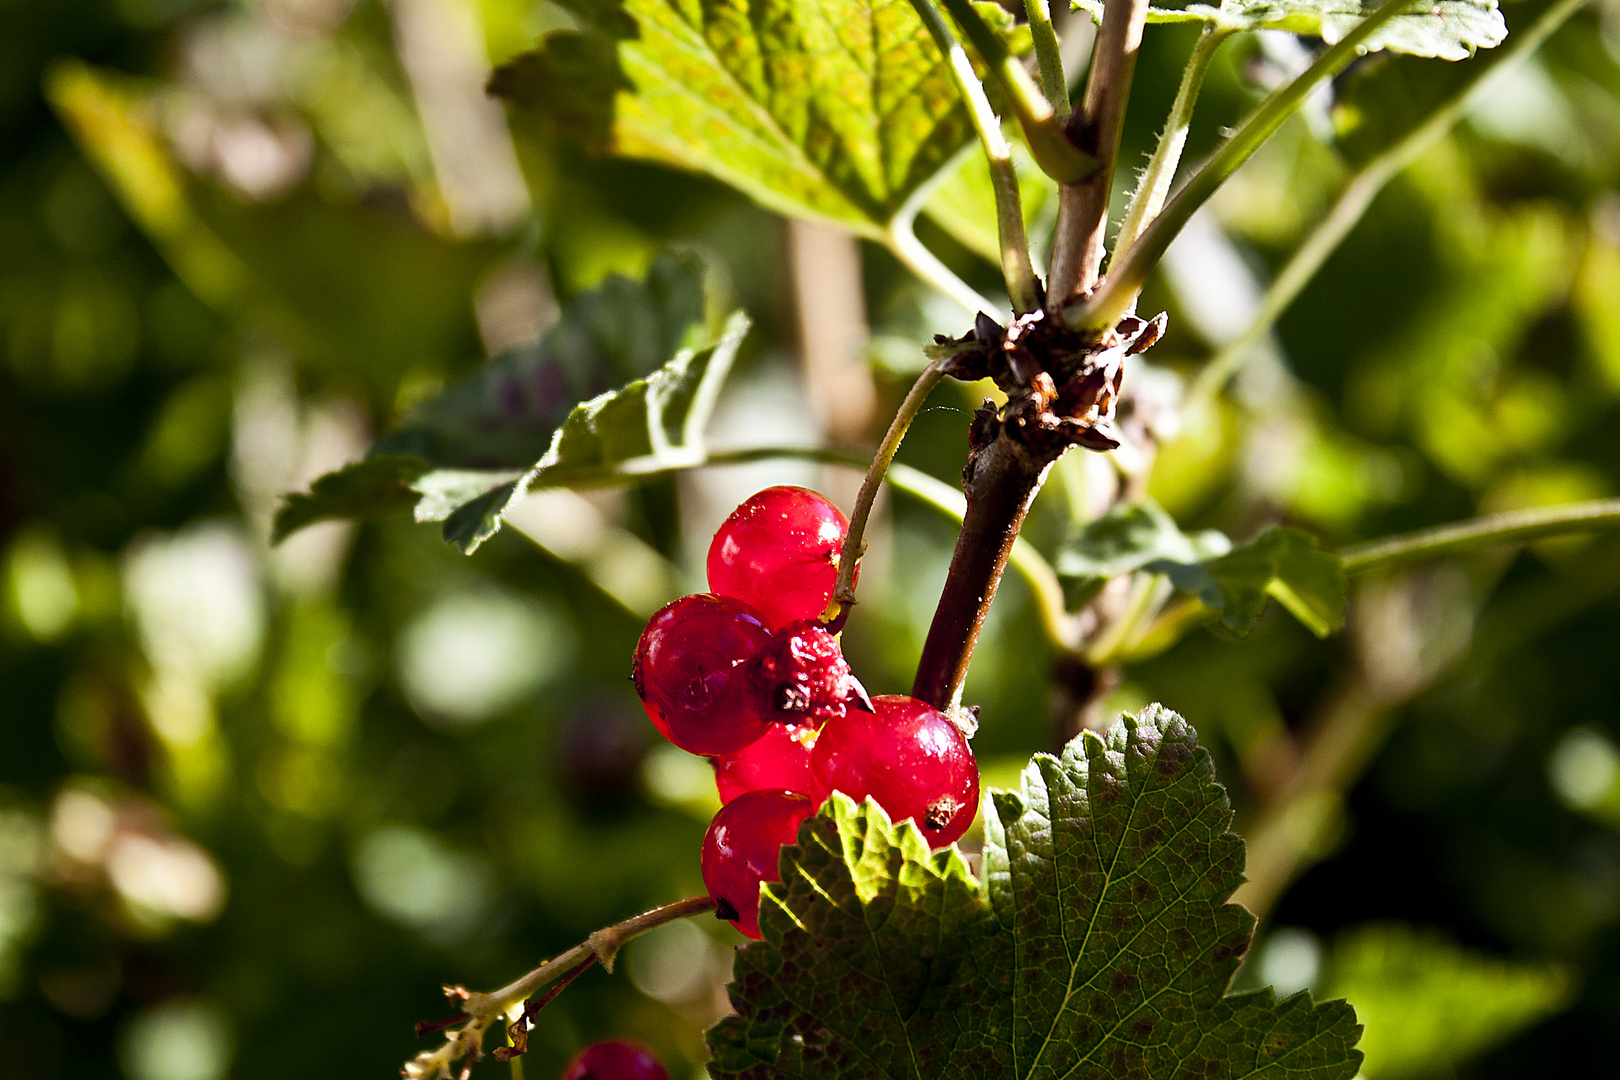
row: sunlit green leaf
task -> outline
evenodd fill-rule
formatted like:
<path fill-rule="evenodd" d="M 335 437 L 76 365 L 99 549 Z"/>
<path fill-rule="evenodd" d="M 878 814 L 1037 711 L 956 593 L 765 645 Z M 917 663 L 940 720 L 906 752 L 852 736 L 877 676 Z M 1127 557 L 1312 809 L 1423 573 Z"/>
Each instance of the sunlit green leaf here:
<path fill-rule="evenodd" d="M 662 0 L 576 1 L 569 5 L 584 25 L 583 33 L 553 33 L 537 49 L 500 69 L 492 88 L 516 104 L 518 121 L 549 135 L 581 138 L 596 149 L 709 173 L 780 213 L 832 221 L 865 235 L 877 236 L 910 195 L 972 137 L 971 127 L 945 61 L 907 0 L 773 0 L 751 5 L 733 1 L 689 6 Z"/>
<path fill-rule="evenodd" d="M 1249 634 L 1270 598 L 1276 600 L 1318 636 L 1325 636 L 1343 627 L 1346 587 L 1342 562 L 1336 554 L 1320 550 L 1314 537 L 1297 529 L 1274 527 L 1224 555 L 1197 563 L 1166 563 L 1153 567 L 1167 573 L 1177 588 L 1196 594 L 1204 604 L 1216 612 L 1225 628 L 1239 636 Z"/>
<path fill-rule="evenodd" d="M 1396 17 L 1372 35 L 1365 47 L 1367 51 L 1387 50 L 1418 56 L 1457 60 L 1466 58 L 1479 48 L 1491 48 L 1506 38 L 1507 30 L 1495 0 L 1438 0 Z M 1147 22 L 1204 22 L 1237 30 L 1275 29 L 1320 38 L 1332 45 L 1378 6 L 1353 0 L 1225 0 L 1218 6 L 1195 3 L 1149 7 Z M 1074 6 L 1100 20 L 1102 0 L 1074 0 Z"/>
<path fill-rule="evenodd" d="M 1060 759 L 1040 754 L 1027 766 L 1020 793 L 994 792 L 986 829 L 983 882 L 975 879 L 955 848 L 932 854 L 912 824 L 894 827 L 873 802 L 858 807 L 838 795 L 800 830 L 799 844 L 782 851 L 783 880 L 762 895 L 763 941 L 739 952 L 731 994 L 738 1012 L 711 1030 L 712 1076 L 724 1077 L 979 1077 L 1291 1077 L 1350 1080 L 1360 1066 L 1355 1015 L 1342 1001 L 1314 1005 L 1305 993 L 1278 1002 L 1270 990 L 1227 997 L 1224 992 L 1248 945 L 1255 920 L 1227 899 L 1242 879 L 1243 842 L 1227 830 L 1232 812 L 1192 729 L 1179 716 L 1152 705 L 1099 737 L 1089 733 L 1069 744 Z"/>
<path fill-rule="evenodd" d="M 1327 983 L 1332 994 L 1350 999 L 1366 1029 L 1361 1044 L 1366 1056 L 1364 1074 L 1371 1080 L 1392 1080 L 1454 1074 L 1458 1064 L 1564 1007 L 1571 989 L 1569 974 L 1559 965 L 1508 961 L 1461 948 L 1437 933 L 1393 924 L 1365 926 L 1347 934 L 1336 942 L 1328 963 Z"/>

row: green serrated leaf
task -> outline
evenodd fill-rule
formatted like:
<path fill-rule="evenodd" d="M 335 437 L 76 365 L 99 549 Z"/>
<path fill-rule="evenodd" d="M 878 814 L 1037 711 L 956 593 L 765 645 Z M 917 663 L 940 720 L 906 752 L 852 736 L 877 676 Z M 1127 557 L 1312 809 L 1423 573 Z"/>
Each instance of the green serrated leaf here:
<path fill-rule="evenodd" d="M 426 462 L 416 457 L 392 455 L 370 457 L 318 478 L 307 493 L 293 493 L 286 496 L 275 517 L 272 542 L 278 543 L 294 532 L 320 521 L 352 518 L 370 520 L 412 508 L 419 497 L 412 484 L 430 468 Z"/>
<path fill-rule="evenodd" d="M 616 275 L 571 301 L 554 326 L 537 345 L 505 354 L 411 413 L 404 425 L 379 441 L 368 458 L 318 479 L 308 493 L 289 495 L 276 519 L 276 541 L 317 520 L 376 517 L 412 506 L 418 522 L 442 522 L 445 539 L 469 553 L 497 530 L 506 510 L 532 488 L 622 482 L 647 473 L 693 464 L 703 457 L 703 431 L 749 321 L 739 312 L 711 331 L 705 301 L 705 265 L 696 255 L 660 257 L 640 283 Z"/>
<path fill-rule="evenodd" d="M 575 0 L 571 6 L 586 28 L 549 35 L 539 48 L 498 70 L 491 89 L 516 104 L 519 118 L 549 135 L 577 131 L 597 150 L 709 173 L 782 214 L 829 221 L 876 239 L 912 193 L 973 136 L 970 121 L 943 59 L 908 0 L 727 0 L 701 5 L 649 0 Z"/>
<path fill-rule="evenodd" d="M 553 437 L 545 454 L 519 477 L 507 472 L 429 472 L 416 482 L 424 497 L 416 510 L 418 521 L 443 520 L 445 540 L 469 553 L 496 532 L 506 512 L 531 490 L 547 487 L 574 487 L 624 483 L 651 473 L 697 464 L 704 456 L 703 430 L 737 350 L 751 323 L 743 313 L 733 315 L 719 341 L 701 350 L 683 350 L 675 359 L 650 375 L 575 406 Z"/>
<path fill-rule="evenodd" d="M 976 881 L 955 848 L 931 854 L 913 824 L 895 827 L 872 801 L 859 806 L 836 794 L 781 855 L 782 881 L 762 891 L 762 941 L 739 950 L 731 994 L 737 1012 L 709 1032 L 716 1079 L 802 1077 L 1022 1080 L 1026 1078 L 1196 1077 L 1351 1078 L 1360 1066 L 1355 1015 L 1342 1001 L 1314 1004 L 1305 993 L 1279 1002 L 1270 991 L 1223 997 L 1249 943 L 1255 920 L 1227 899 L 1242 879 L 1243 845 L 1228 829 L 1232 812 L 1191 727 L 1173 713 L 1151 705 L 1138 717 L 1124 716 L 1104 738 L 1089 734 L 1068 745 L 1060 759 L 1038 754 L 1025 771 L 1020 793 L 995 793 L 987 820 L 984 882 Z"/>
<path fill-rule="evenodd" d="M 1250 633 L 1269 598 L 1276 600 L 1318 636 L 1325 636 L 1343 627 L 1346 584 L 1342 560 L 1334 553 L 1320 550 L 1314 536 L 1299 530 L 1273 526 L 1252 540 L 1219 557 L 1194 564 L 1161 563 L 1152 568 L 1168 574 L 1176 587 L 1196 594 L 1205 605 L 1217 612 L 1224 627 L 1240 636 Z"/>
<path fill-rule="evenodd" d="M 1375 32 L 1365 45 L 1366 52 L 1385 50 L 1417 56 L 1459 60 L 1471 56 L 1476 49 L 1493 47 L 1505 39 L 1508 32 L 1495 0 L 1439 0 L 1414 7 L 1413 13 L 1400 15 Z M 1236 30 L 1274 29 L 1319 38 L 1333 45 L 1378 6 L 1376 2 L 1364 5 L 1358 0 L 1225 0 L 1218 6 L 1196 3 L 1150 7 L 1146 21 L 1153 23 L 1200 21 Z M 1074 7 L 1101 21 L 1102 0 L 1073 0 Z"/>
<path fill-rule="evenodd" d="M 1397 924 L 1374 924 L 1348 932 L 1335 942 L 1327 966 L 1327 983 L 1333 993 L 1351 1000 L 1364 1024 L 1365 1075 L 1372 1080 L 1404 1080 L 1437 1075 L 1454 1075 L 1463 1062 L 1564 1007 L 1573 989 L 1570 972 L 1560 965 L 1506 960 L 1463 948 L 1437 933 Z"/>
<path fill-rule="evenodd" d="M 1075 610 L 1090 600 L 1108 579 L 1162 562 L 1190 564 L 1227 553 L 1232 545 L 1222 533 L 1211 530 L 1190 535 L 1183 533 L 1171 517 L 1150 499 L 1134 503 L 1118 503 L 1088 525 L 1056 555 L 1054 566 L 1064 587 L 1066 604 Z"/>
<path fill-rule="evenodd" d="M 539 342 L 509 350 L 410 413 L 400 427 L 380 440 L 373 453 L 416 456 L 439 469 L 526 469 L 548 450 L 554 432 L 577 403 L 655 371 L 683 349 L 696 348 L 715 339 L 705 322 L 705 265 L 700 257 L 690 252 L 663 255 L 653 263 L 642 282 L 613 274 L 595 288 L 574 298 Z"/>

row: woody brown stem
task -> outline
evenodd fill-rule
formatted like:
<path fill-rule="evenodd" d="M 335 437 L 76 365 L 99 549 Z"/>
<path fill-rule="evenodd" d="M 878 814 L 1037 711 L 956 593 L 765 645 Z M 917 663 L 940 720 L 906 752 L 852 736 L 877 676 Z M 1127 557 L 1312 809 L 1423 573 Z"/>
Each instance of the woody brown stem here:
<path fill-rule="evenodd" d="M 943 710 L 958 704 L 969 661 L 1023 521 L 1056 455 L 1037 452 L 1002 431 L 988 445 L 971 453 L 964 484 L 968 507 L 946 582 L 922 654 L 911 694 Z"/>

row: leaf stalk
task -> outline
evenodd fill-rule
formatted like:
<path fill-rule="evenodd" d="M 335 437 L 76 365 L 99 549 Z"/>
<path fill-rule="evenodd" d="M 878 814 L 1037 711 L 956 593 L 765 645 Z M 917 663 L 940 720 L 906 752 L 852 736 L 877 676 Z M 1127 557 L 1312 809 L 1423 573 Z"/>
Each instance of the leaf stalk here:
<path fill-rule="evenodd" d="M 1071 110 L 1068 82 L 1062 58 L 1061 43 L 1052 20 L 1048 0 L 1026 0 L 1025 6 L 1044 95 L 1059 121 L 1066 119 Z"/>
<path fill-rule="evenodd" d="M 1032 155 L 1044 172 L 1061 183 L 1075 183 L 1096 171 L 1101 163 L 1071 142 L 1051 100 L 1050 87 L 1045 92 L 1037 87 L 1022 63 L 990 28 L 968 0 L 944 0 L 945 6 L 980 56 L 1005 97 L 1024 134 Z M 1066 87 L 1062 99 L 1064 114 L 1069 110 Z M 1038 7 L 1041 0 L 1028 0 Z M 1053 48 L 1057 39 L 1053 31 Z M 1047 28 L 1052 28 L 1048 17 Z"/>
<path fill-rule="evenodd" d="M 1185 70 L 1169 115 L 1148 166 L 1128 207 L 1115 243 L 1116 258 L 1122 258 L 1161 209 L 1168 195 L 1183 152 L 1198 95 L 1215 52 L 1234 33 L 1233 29 L 1210 25 L 1205 28 L 1194 48 Z"/>
<path fill-rule="evenodd" d="M 904 398 L 869 465 L 850 516 L 849 525 L 840 554 L 837 579 L 832 597 L 821 621 L 830 625 L 841 626 L 848 607 L 855 603 L 854 575 L 865 548 L 864 534 L 878 490 L 912 422 L 920 412 L 928 396 L 944 377 L 943 366 L 937 361 L 926 366 Z"/>
<path fill-rule="evenodd" d="M 1193 412 L 1208 405 L 1246 361 L 1251 358 L 1257 345 L 1353 229 L 1382 189 L 1437 144 L 1490 90 L 1535 52 L 1559 26 L 1586 4 L 1586 0 L 1560 0 L 1545 11 L 1528 29 L 1514 34 L 1500 56 L 1414 130 L 1364 164 L 1349 181 L 1330 210 L 1268 287 L 1249 326 L 1237 337 L 1226 343 L 1199 373 L 1189 390 L 1186 409 Z"/>
<path fill-rule="evenodd" d="M 1358 54 L 1362 44 L 1387 22 L 1413 6 L 1413 0 L 1387 0 L 1294 79 L 1273 93 L 1187 182 L 1110 269 L 1107 277 L 1091 296 L 1064 309 L 1064 319 L 1074 328 L 1100 332 L 1116 324 L 1132 307 L 1148 275 L 1186 223 L 1223 183 L 1269 139 L 1288 117 L 1300 107 L 1316 84 L 1336 74 Z M 1096 254 L 1100 260 L 1100 239 Z"/>
<path fill-rule="evenodd" d="M 1487 515 L 1463 522 L 1424 529 L 1346 548 L 1340 553 L 1346 573 L 1355 574 L 1373 572 L 1420 559 L 1465 553 L 1491 546 L 1523 542 L 1563 534 L 1620 529 L 1620 499 L 1608 499 Z"/>
<path fill-rule="evenodd" d="M 910 0 L 946 59 L 954 80 L 968 107 L 969 114 L 988 162 L 995 197 L 1001 262 L 1005 282 L 1015 310 L 1022 313 L 1034 310 L 1038 303 L 1039 292 L 1029 254 L 1020 194 L 1009 145 L 965 50 L 933 0 Z"/>

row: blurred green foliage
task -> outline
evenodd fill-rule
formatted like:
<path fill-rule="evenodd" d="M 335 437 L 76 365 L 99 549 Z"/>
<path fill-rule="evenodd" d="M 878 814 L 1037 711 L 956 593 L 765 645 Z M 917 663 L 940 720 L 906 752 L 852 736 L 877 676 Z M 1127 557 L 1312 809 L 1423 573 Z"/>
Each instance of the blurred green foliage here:
<path fill-rule="evenodd" d="M 627 680 L 629 650 L 648 611 L 700 583 L 706 535 L 734 502 L 768 482 L 810 482 L 849 502 L 852 474 L 786 462 L 660 478 L 607 496 L 544 492 L 469 560 L 408 521 L 320 525 L 272 548 L 269 524 L 282 495 L 347 462 L 485 356 L 536 342 L 560 306 L 618 272 L 638 280 L 671 242 L 703 250 L 753 324 L 709 434 L 727 446 L 821 440 L 804 395 L 786 225 L 708 179 L 652 165 L 599 158 L 466 102 L 484 70 L 577 23 L 547 0 L 0 0 L 0 719 L 0 1077 L 161 1079 L 386 1073 L 417 1049 L 410 1023 L 445 1014 L 439 985 L 491 986 L 632 911 L 699 891 L 696 846 L 714 802 L 706 764 L 653 742 Z M 1610 1075 L 1620 1069 L 1620 676 L 1620 546 L 1579 538 L 1480 555 L 1357 584 L 1345 635 L 1319 640 L 1274 607 L 1242 643 L 1202 630 L 1126 672 L 1106 710 L 1161 700 L 1196 723 L 1245 824 L 1289 763 L 1290 733 L 1347 706 L 1375 715 L 1364 778 L 1320 809 L 1332 828 L 1277 909 L 1260 959 L 1294 956 L 1295 985 L 1351 996 L 1370 1028 L 1368 1076 Z M 1586 10 L 1436 149 L 1390 185 L 1210 416 L 1163 416 L 1148 491 L 1186 532 L 1216 527 L 1243 541 L 1280 522 L 1339 545 L 1483 512 L 1620 492 L 1620 5 Z M 1143 311 L 1170 310 L 1170 333 L 1132 378 L 1168 394 L 1211 353 L 1359 163 L 1393 141 L 1456 86 L 1467 65 L 1378 54 L 1359 62 L 1240 173 L 1148 287 Z M 540 1016 L 527 1068 L 548 1077 L 582 1041 L 618 1032 L 647 1039 L 681 1077 L 696 1074 L 736 938 L 706 921 L 667 927 L 626 949 L 622 974 L 589 973 Z M 897 496 L 866 565 L 845 648 L 874 693 L 907 686 L 955 537 L 949 520 Z M 1023 583 L 1008 579 L 968 681 L 985 769 L 1049 745 L 1056 686 Z M 930 332 L 963 332 L 967 318 L 871 245 L 860 256 L 878 397 L 893 408 Z M 1239 38 L 1218 53 L 1188 145 L 1196 161 L 1302 53 L 1295 37 Z M 1146 160 L 1197 28 L 1160 26 L 1144 42 L 1121 161 Z M 1110 469 L 1097 458 L 1066 461 L 1037 505 L 1027 535 L 1049 553 L 1078 534 Z M 908 438 L 901 460 L 954 482 L 976 389 L 939 392 Z M 987 293 L 996 281 L 966 183 L 922 235 L 952 268 Z M 1510 30 L 1533 16 L 1529 0 L 1504 8 Z M 432 42 L 463 45 L 437 70 Z M 1038 243 L 1052 214 L 1030 199 Z"/>

